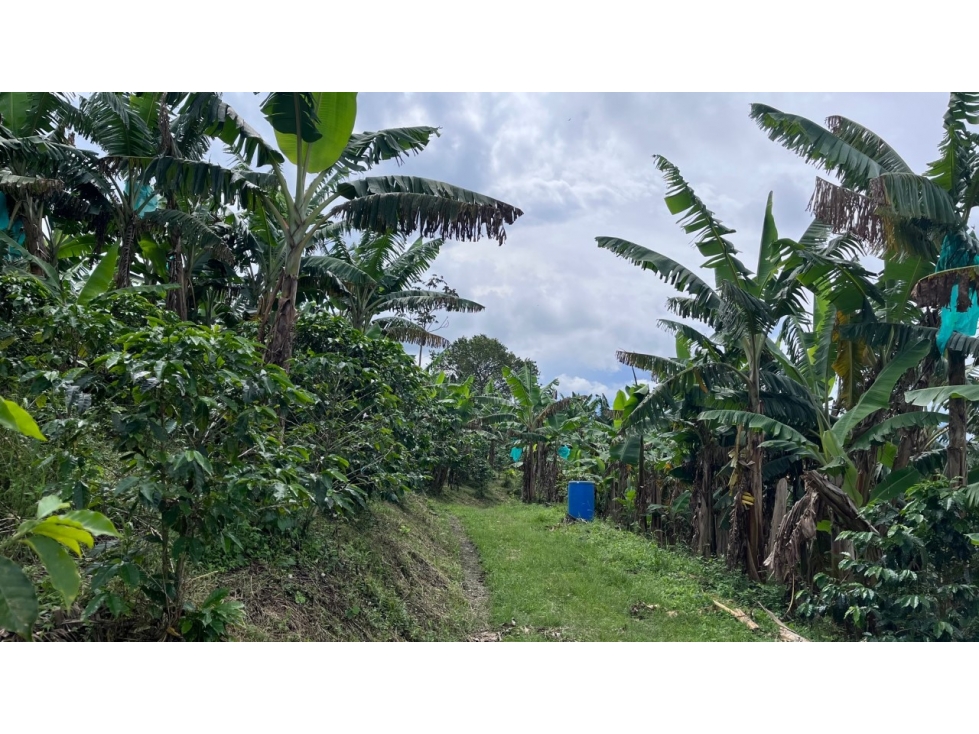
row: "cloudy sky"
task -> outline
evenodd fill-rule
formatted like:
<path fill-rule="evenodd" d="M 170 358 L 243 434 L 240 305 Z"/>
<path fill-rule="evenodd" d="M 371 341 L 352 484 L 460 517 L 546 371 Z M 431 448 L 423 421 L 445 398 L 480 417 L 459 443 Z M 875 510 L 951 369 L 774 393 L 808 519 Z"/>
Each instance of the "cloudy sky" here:
<path fill-rule="evenodd" d="M 425 124 L 441 127 L 441 137 L 400 167 L 400 173 L 437 179 L 499 198 L 524 210 L 501 248 L 491 241 L 448 243 L 433 267 L 462 295 L 484 304 L 485 312 L 453 315 L 441 333 L 449 339 L 482 333 L 497 338 L 518 355 L 536 360 L 545 379 L 560 378 L 562 392 L 611 392 L 632 381 L 632 370 L 615 362 L 616 349 L 673 355 L 673 339 L 657 328 L 656 320 L 670 317 L 664 305 L 673 288 L 595 245 L 596 236 L 618 236 L 659 251 L 688 266 L 698 266 L 702 258 L 662 202 L 666 188 L 650 157 L 660 153 L 673 162 L 720 220 L 737 231 L 730 237 L 753 269 L 766 197 L 773 190 L 775 219 L 781 236 L 799 237 L 811 220 L 806 208 L 818 171 L 767 138 L 748 117 L 749 104 L 760 102 L 819 121 L 837 113 L 863 124 L 886 139 L 916 171 L 935 158 L 947 94 L 415 94 L 360 93 L 358 100 L 357 130 Z M 262 96 L 226 93 L 225 99 L 271 140 L 271 132 L 258 109 Z"/>

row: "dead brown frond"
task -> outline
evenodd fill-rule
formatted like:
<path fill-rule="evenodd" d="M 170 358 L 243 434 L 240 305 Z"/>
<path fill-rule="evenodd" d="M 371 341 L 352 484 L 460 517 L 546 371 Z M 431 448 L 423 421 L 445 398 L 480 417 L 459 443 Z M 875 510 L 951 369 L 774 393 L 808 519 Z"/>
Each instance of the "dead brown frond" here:
<path fill-rule="evenodd" d="M 791 508 L 778 529 L 769 554 L 764 563 L 765 567 L 770 569 L 773 577 L 785 584 L 791 579 L 798 565 L 805 546 L 816 537 L 818 519 L 826 512 L 832 512 L 833 521 L 844 529 L 871 532 L 877 531 L 861 516 L 857 507 L 847 495 L 818 471 L 808 471 L 804 477 L 806 495 Z"/>
<path fill-rule="evenodd" d="M 957 268 L 941 271 L 925 277 L 918 281 L 910 295 L 917 305 L 924 307 L 943 308 L 950 305 L 952 286 L 959 285 L 959 299 L 958 310 L 962 311 L 967 310 L 970 304 L 969 290 L 979 288 L 979 267 L 971 266 L 963 268 Z M 963 307 L 963 295 L 965 303 Z"/>
<path fill-rule="evenodd" d="M 817 178 L 815 189 L 807 209 L 818 219 L 830 225 L 834 232 L 852 234 L 865 242 L 875 251 L 883 250 L 884 243 L 884 229 L 882 220 L 877 214 L 878 204 L 871 198 L 832 183 L 821 178 Z"/>
<path fill-rule="evenodd" d="M 406 235 L 416 231 L 422 236 L 467 241 L 474 241 L 483 236 L 496 240 L 501 246 L 507 237 L 504 225 L 511 225 L 522 214 L 521 210 L 501 202 L 487 203 L 465 202 L 423 193 L 397 193 L 373 194 L 352 200 L 335 208 L 329 213 L 330 217 L 339 215 L 349 227 L 355 230 L 393 230 Z"/>
<path fill-rule="evenodd" d="M 806 495 L 792 507 L 779 527 L 764 566 L 770 570 L 773 577 L 784 583 L 790 579 L 798 565 L 804 547 L 815 537 L 817 519 L 820 508 L 819 493 L 807 490 Z"/>

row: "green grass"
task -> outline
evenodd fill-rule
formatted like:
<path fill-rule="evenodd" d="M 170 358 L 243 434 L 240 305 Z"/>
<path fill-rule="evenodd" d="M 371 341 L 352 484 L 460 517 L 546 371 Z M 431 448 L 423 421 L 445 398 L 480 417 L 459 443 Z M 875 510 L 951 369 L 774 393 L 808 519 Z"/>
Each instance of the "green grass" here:
<path fill-rule="evenodd" d="M 455 503 L 448 508 L 459 517 L 480 553 L 491 598 L 491 622 L 496 629 L 509 630 L 503 639 L 529 640 L 634 641 L 740 641 L 774 639 L 774 625 L 762 614 L 754 615 L 762 630 L 754 632 L 713 606 L 712 598 L 749 611 L 752 597 L 776 611 L 780 589 L 750 587 L 740 576 L 721 571 L 716 562 L 708 562 L 660 547 L 638 535 L 613 528 L 603 522 L 563 524 L 564 508 L 521 505 L 511 501 L 489 506 Z"/>

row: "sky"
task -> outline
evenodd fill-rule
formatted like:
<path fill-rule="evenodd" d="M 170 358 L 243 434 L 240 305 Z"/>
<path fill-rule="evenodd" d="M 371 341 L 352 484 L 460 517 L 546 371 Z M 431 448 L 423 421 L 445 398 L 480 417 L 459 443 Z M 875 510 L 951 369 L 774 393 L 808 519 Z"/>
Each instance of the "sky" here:
<path fill-rule="evenodd" d="M 657 153 L 671 160 L 720 221 L 737 231 L 728 237 L 742 253 L 742 261 L 754 270 L 767 195 L 774 191 L 774 214 L 780 236 L 798 238 L 812 220 L 806 209 L 817 176 L 830 177 L 770 140 L 748 116 L 750 103 L 758 102 L 820 122 L 830 115 L 845 115 L 886 139 L 916 172 L 936 158 L 947 94 L 795 94 L 747 93 L 551 94 L 361 93 L 358 97 L 357 131 L 416 125 L 438 126 L 441 134 L 422 153 L 402 163 L 375 168 L 370 175 L 398 173 L 436 179 L 498 198 L 522 209 L 525 214 L 509 227 L 507 241 L 447 242 L 432 268 L 463 296 L 483 304 L 486 310 L 473 314 L 451 314 L 440 334 L 450 339 L 482 333 L 498 339 L 519 356 L 536 360 L 544 382 L 557 377 L 561 392 L 613 393 L 633 380 L 632 370 L 615 361 L 616 349 L 673 356 L 674 339 L 656 326 L 659 318 L 672 318 L 664 304 L 674 288 L 596 245 L 596 236 L 618 236 L 664 254 L 691 268 L 703 260 L 662 200 L 666 187 L 651 158 Z M 271 141 L 273 136 L 259 109 L 263 95 L 225 94 L 225 100 Z"/>

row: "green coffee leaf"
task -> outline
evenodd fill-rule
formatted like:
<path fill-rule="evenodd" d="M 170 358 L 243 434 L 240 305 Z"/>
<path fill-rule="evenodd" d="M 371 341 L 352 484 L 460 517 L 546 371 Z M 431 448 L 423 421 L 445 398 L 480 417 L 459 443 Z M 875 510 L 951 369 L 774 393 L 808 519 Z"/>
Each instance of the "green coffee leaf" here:
<path fill-rule="evenodd" d="M 61 595 L 64 607 L 67 610 L 78 595 L 81 583 L 81 579 L 76 565 L 67 552 L 58 542 L 48 537 L 36 535 L 23 541 L 33 549 L 40 559 L 48 573 L 53 587 Z"/>
<path fill-rule="evenodd" d="M 26 639 L 30 639 L 32 627 L 38 616 L 38 604 L 33 585 L 18 565 L 0 555 L 0 627 L 10 630 Z"/>

